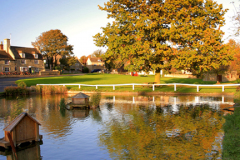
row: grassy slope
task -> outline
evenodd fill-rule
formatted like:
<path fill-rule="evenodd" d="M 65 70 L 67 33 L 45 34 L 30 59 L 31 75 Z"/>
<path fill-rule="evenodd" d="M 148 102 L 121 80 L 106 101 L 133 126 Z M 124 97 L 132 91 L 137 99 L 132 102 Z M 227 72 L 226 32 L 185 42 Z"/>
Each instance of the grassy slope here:
<path fill-rule="evenodd" d="M 18 80 L 16 83 L 20 83 L 18 82 L 23 81 L 29 86 L 39 84 L 74 84 L 89 84 L 93 85 L 100 84 L 114 84 L 137 83 L 144 83 L 153 82 L 154 80 L 154 76 L 140 77 L 142 76 L 135 77 L 128 75 L 123 75 L 103 74 L 86 74 L 88 75 L 74 76 L 68 76 L 50 77 L 38 78 Z M 161 78 L 161 83 L 177 83 L 200 84 L 214 84 L 217 82 L 203 81 L 200 79 L 177 78 L 176 78 Z M 221 88 L 203 87 L 200 88 L 200 93 L 207 93 L 222 92 Z M 181 92 L 185 93 L 190 92 L 196 92 L 196 87 L 177 86 L 177 92 Z M 174 86 L 163 86 L 161 87 L 156 87 L 154 91 L 171 92 L 174 90 Z M 116 86 L 115 91 L 132 91 L 132 86 L 120 86 L 122 87 L 117 87 Z M 133 91 L 152 91 L 152 87 L 135 86 L 135 90 Z M 113 91 L 112 87 L 98 87 L 99 92 L 100 91 Z M 88 87 L 82 86 L 80 90 L 95 91 L 96 91 L 95 87 Z M 235 92 L 235 87 L 227 87 L 224 92 Z M 68 89 L 75 90 L 79 90 L 77 86 L 68 86 Z"/>

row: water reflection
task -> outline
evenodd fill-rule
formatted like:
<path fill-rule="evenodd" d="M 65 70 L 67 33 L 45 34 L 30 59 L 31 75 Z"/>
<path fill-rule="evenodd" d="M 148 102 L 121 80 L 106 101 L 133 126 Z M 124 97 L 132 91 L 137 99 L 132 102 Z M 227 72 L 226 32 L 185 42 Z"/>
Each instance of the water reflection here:
<path fill-rule="evenodd" d="M 85 109 L 79 109 L 77 110 L 72 110 L 72 114 L 74 118 L 77 118 L 81 120 L 85 120 L 89 115 L 90 110 L 88 109 L 83 110 Z"/>
<path fill-rule="evenodd" d="M 162 96 L 158 95 L 152 96 L 102 96 L 100 108 L 89 110 L 75 110 L 71 111 L 65 110 L 61 110 L 59 106 L 62 97 L 67 101 L 70 97 L 63 95 L 57 95 L 53 96 L 34 96 L 17 99 L 0 99 L 0 130 L 2 130 L 7 123 L 6 116 L 15 111 L 14 107 L 20 102 L 19 108 L 27 112 L 41 123 L 40 132 L 43 136 L 44 145 L 41 146 L 42 159 L 72 159 L 79 156 L 83 159 L 198 159 L 217 158 L 221 159 L 222 152 L 221 148 L 222 142 L 223 132 L 221 128 L 224 122 L 223 115 L 228 113 L 232 113 L 234 98 L 229 96 L 217 96 L 213 97 L 201 96 Z M 0 132 L 0 138 L 4 136 L 4 132 Z"/>
<path fill-rule="evenodd" d="M 129 110 L 123 115 L 118 117 L 110 115 L 110 120 L 104 126 L 99 137 L 101 145 L 107 149 L 112 159 L 198 159 L 221 158 L 221 142 L 223 134 L 222 127 L 224 120 L 220 112 L 212 109 L 206 105 L 196 107 L 192 106 L 179 106 L 177 115 L 174 111 L 173 107 L 167 106 L 164 108 L 157 107 L 158 109 L 151 108 L 137 107 L 133 110 Z"/>
<path fill-rule="evenodd" d="M 17 159 L 20 160 L 41 160 L 40 146 L 42 143 L 43 142 L 41 142 L 35 143 L 31 145 L 25 146 L 23 146 L 17 150 Z M 16 160 L 16 158 L 14 154 L 11 150 L 3 150 L 1 151 L 0 149 L 0 154 L 6 156 L 6 160 Z"/>

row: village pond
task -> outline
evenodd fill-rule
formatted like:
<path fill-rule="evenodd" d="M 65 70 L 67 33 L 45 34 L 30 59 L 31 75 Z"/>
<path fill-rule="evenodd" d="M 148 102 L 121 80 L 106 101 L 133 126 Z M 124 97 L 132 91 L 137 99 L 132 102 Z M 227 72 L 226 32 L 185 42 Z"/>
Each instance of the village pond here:
<path fill-rule="evenodd" d="M 200 96 L 106 96 L 102 97 L 100 107 L 96 109 L 88 110 L 60 110 L 59 106 L 61 98 L 65 98 L 67 102 L 71 99 L 64 95 L 42 96 L 38 95 L 22 98 L 0 99 L 0 138 L 4 137 L 4 128 L 10 121 L 10 119 L 23 111 L 28 113 L 35 118 L 41 123 L 40 130 L 40 134 L 43 135 L 43 143 L 33 145 L 25 149 L 18 150 L 18 159 L 58 159 L 86 159 L 90 160 L 103 159 L 222 159 L 222 155 L 228 156 L 227 152 L 223 144 L 229 144 L 224 142 L 224 132 L 223 127 L 226 121 L 224 116 L 229 113 L 233 113 L 233 105 L 234 98 L 231 96 L 216 96 L 214 97 Z M 0 159 L 13 159 L 13 153 L 0 150 Z"/>

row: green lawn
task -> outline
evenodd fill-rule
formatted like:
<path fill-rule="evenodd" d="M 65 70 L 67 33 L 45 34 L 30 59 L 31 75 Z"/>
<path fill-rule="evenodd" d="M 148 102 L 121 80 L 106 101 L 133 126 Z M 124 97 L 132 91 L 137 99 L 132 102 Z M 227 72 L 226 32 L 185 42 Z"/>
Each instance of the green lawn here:
<path fill-rule="evenodd" d="M 106 74 L 98 74 L 94 73 L 96 74 L 89 74 L 77 76 L 69 76 L 49 77 L 39 78 L 25 79 L 16 81 L 16 83 L 23 81 L 28 85 L 26 86 L 30 86 L 38 84 L 88 84 L 92 85 L 103 84 L 115 84 L 138 83 L 143 83 L 154 82 L 154 76 L 149 76 L 145 77 L 141 76 L 135 77 L 128 75 Z M 203 81 L 200 79 L 177 78 L 167 78 L 163 77 L 165 78 L 161 78 L 161 83 L 165 84 L 166 83 L 178 83 L 199 84 L 216 84 L 216 82 L 207 81 Z M 94 87 L 81 86 L 81 89 L 78 88 L 78 86 L 68 86 L 66 87 L 70 90 L 74 90 L 97 91 L 113 91 L 113 87 L 98 87 L 98 90 Z M 218 93 L 222 92 L 222 91 L 221 87 L 200 87 L 200 93 L 213 93 L 217 92 Z M 180 92 L 187 93 L 196 92 L 196 87 L 181 86 L 177 86 L 177 91 L 175 92 Z M 156 86 L 155 91 L 166 92 L 173 92 L 174 90 L 174 86 L 160 86 L 162 87 L 157 87 Z M 137 91 L 141 92 L 145 91 L 146 92 L 150 92 L 152 91 L 152 87 L 142 86 L 135 86 L 134 88 L 135 93 Z M 133 91 L 131 86 L 116 86 L 115 88 L 115 92 L 116 92 L 123 91 L 121 92 L 129 91 Z M 225 92 L 235 92 L 235 87 L 226 87 Z"/>

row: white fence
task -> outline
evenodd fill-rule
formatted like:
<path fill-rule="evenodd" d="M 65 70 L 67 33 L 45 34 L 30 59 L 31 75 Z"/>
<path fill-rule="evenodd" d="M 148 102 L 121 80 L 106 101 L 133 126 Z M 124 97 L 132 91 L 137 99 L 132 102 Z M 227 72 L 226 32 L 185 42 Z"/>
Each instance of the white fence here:
<path fill-rule="evenodd" d="M 226 84 L 218 85 L 214 85 L 206 84 L 208 85 L 196 84 L 185 84 L 179 83 L 163 84 L 142 84 L 132 83 L 130 84 L 106 84 L 100 85 L 102 84 L 96 85 L 80 84 L 36 84 L 39 85 L 61 85 L 65 86 L 69 85 L 73 86 L 75 85 L 79 86 L 79 90 L 80 89 L 82 85 L 83 86 L 96 87 L 97 90 L 99 86 L 104 87 L 109 87 L 109 86 L 113 87 L 113 90 L 115 90 L 115 87 L 118 86 L 132 86 L 132 90 L 134 90 L 134 87 L 137 86 L 152 86 L 153 91 L 155 90 L 155 86 L 162 86 L 166 85 L 168 86 L 173 85 L 174 87 L 174 91 L 178 90 L 177 89 L 177 85 L 179 86 L 183 85 L 181 86 L 195 86 L 197 90 L 197 92 L 199 92 L 199 88 L 202 87 L 222 87 L 222 92 L 224 92 L 224 88 L 226 87 L 235 86 L 240 86 L 240 84 Z"/>

